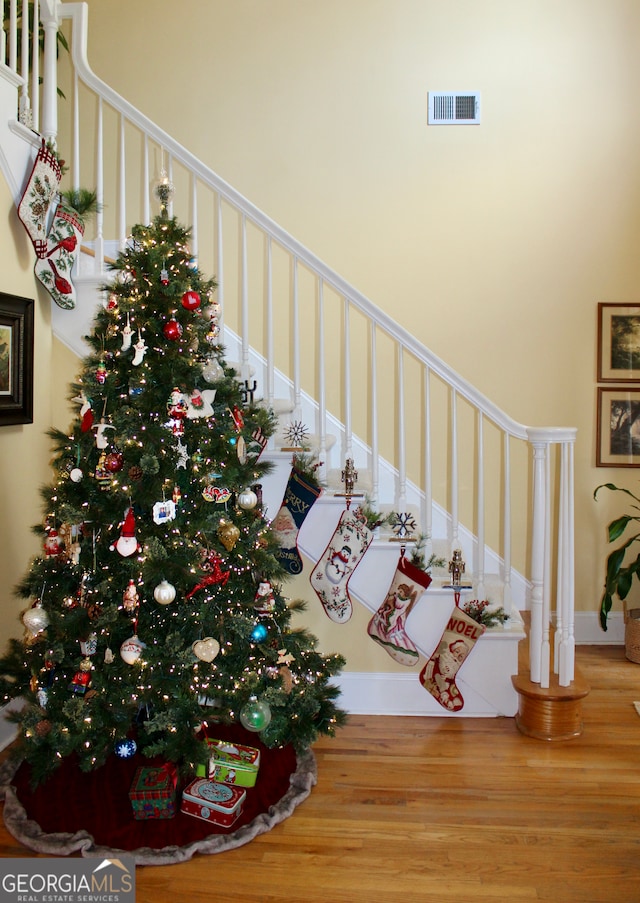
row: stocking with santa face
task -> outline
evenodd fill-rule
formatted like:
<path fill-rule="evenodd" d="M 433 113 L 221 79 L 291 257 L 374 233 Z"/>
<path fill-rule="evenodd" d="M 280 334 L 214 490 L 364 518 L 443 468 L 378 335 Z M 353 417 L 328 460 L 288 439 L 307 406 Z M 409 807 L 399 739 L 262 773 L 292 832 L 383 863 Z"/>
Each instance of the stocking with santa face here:
<path fill-rule="evenodd" d="M 352 574 L 364 555 L 373 538 L 373 533 L 367 526 L 363 517 L 347 508 L 341 515 L 338 525 L 323 555 L 317 564 L 310 578 L 311 585 L 318 596 L 328 617 L 336 623 L 343 623 L 349 620 L 352 614 L 352 604 L 348 590 L 348 584 Z"/>
<path fill-rule="evenodd" d="M 293 576 L 301 573 L 303 565 L 297 546 L 298 533 L 312 506 L 321 493 L 320 487 L 315 485 L 298 470 L 294 466 L 290 474 L 282 503 L 278 513 L 272 522 L 271 527 L 279 544 L 280 548 L 276 551 L 275 556 L 283 567 Z"/>
<path fill-rule="evenodd" d="M 477 622 L 456 606 L 436 649 L 420 674 L 420 682 L 439 704 L 449 711 L 456 712 L 463 708 L 464 700 L 456 682 L 456 675 L 477 641 L 485 633 L 485 627 Z"/>

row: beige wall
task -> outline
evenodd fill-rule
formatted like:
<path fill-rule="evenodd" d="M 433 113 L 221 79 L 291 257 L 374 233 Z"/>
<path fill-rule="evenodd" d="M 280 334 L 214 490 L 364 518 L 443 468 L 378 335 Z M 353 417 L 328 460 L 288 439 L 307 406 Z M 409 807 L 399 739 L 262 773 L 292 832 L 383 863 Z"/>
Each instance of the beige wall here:
<path fill-rule="evenodd" d="M 516 419 L 529 424 L 578 426 L 576 461 L 577 609 L 597 609 L 606 550 L 605 525 L 620 504 L 592 500 L 594 486 L 610 479 L 636 489 L 636 471 L 594 468 L 596 311 L 597 301 L 636 302 L 640 299 L 640 119 L 633 114 L 633 89 L 640 81 L 640 4 L 633 0 L 415 0 L 184 0 L 177 6 L 164 0 L 89 0 L 89 60 L 96 73 L 261 208 Z M 427 127 L 427 90 L 481 90 L 483 123 L 474 127 Z M 24 530 L 18 532 L 14 515 L 1 529 L 18 533 L 13 548 L 25 549 Z M 14 489 L 15 511 L 22 508 L 33 479 Z M 6 433 L 1 433 L 3 470 L 7 468 Z"/>
<path fill-rule="evenodd" d="M 30 424 L 0 427 L 0 543 L 0 645 L 3 649 L 7 637 L 21 637 L 24 631 L 18 615 L 28 603 L 16 597 L 12 590 L 26 573 L 31 557 L 39 551 L 40 543 L 30 529 L 43 518 L 39 487 L 50 479 L 50 442 L 45 433 L 51 424 L 51 389 L 52 345 L 50 322 L 50 303 L 48 294 L 37 288 L 33 274 L 34 256 L 31 243 L 17 216 L 14 202 L 4 177 L 0 174 L 0 204 L 3 212 L 0 218 L 0 235 L 2 242 L 2 292 L 35 299 L 34 350 L 34 422 Z"/>

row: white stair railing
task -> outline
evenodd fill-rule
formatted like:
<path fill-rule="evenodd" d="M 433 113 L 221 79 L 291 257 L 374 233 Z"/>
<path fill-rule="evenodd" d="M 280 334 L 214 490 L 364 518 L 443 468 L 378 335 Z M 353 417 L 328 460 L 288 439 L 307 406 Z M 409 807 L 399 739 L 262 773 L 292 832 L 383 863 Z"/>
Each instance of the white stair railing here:
<path fill-rule="evenodd" d="M 354 457 L 356 469 L 371 471 L 372 503 L 402 512 L 414 505 L 430 548 L 436 538 L 460 547 L 479 587 L 502 595 L 492 600 L 511 610 L 514 574 L 524 575 L 530 592 L 517 606 L 531 609 L 530 653 L 532 681 L 547 687 L 553 670 L 564 687 L 574 678 L 574 637 L 573 458 L 574 428 L 533 429 L 514 421 L 255 206 L 93 74 L 86 60 L 88 5 L 42 0 L 46 37 L 58 19 L 70 30 L 73 71 L 67 105 L 61 109 L 57 140 L 68 158 L 74 186 L 96 187 L 100 201 L 108 201 L 94 228 L 94 274 L 103 274 L 110 240 L 116 251 L 135 222 L 148 221 L 156 208 L 153 189 L 161 177 L 168 177 L 176 189 L 170 212 L 193 226 L 192 250 L 202 271 L 216 275 L 224 338 L 237 335 L 242 378 L 257 365 L 256 377 L 268 403 L 275 403 L 276 383 L 288 385 L 294 417 L 298 418 L 305 398 L 316 399 L 312 429 L 324 461 L 329 457 L 327 436 L 342 423 L 332 465 L 340 469 L 346 457 Z M 57 98 L 47 81 L 57 79 L 45 52 L 42 121 L 58 121 L 48 106 Z M 553 662 L 548 628 L 555 618 Z M 434 514 L 446 511 L 437 536 Z M 497 573 L 502 589 L 496 590 L 489 577 Z"/>

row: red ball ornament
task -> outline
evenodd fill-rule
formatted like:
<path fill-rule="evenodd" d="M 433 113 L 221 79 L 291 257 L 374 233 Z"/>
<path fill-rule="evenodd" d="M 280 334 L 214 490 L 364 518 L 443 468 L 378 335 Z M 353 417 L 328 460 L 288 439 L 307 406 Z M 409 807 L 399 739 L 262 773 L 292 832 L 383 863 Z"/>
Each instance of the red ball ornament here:
<path fill-rule="evenodd" d="M 175 341 L 182 335 L 182 327 L 176 320 L 172 318 L 164 325 L 163 330 L 164 335 L 168 340 Z"/>
<path fill-rule="evenodd" d="M 118 452 L 112 452 L 106 455 L 104 463 L 105 468 L 108 472 L 113 473 L 120 471 L 123 466 L 123 455 Z"/>
<path fill-rule="evenodd" d="M 198 293 L 192 290 L 188 290 L 183 294 L 181 303 L 184 308 L 188 310 L 195 310 L 201 306 L 201 299 Z"/>

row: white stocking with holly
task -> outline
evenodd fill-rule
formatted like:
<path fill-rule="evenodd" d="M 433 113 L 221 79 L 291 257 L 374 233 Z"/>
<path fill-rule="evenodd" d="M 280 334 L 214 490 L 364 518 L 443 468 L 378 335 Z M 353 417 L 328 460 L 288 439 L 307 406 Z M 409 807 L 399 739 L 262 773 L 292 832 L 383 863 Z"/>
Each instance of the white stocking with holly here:
<path fill-rule="evenodd" d="M 463 708 L 464 700 L 456 682 L 456 677 L 460 668 L 470 653 L 477 641 L 485 631 L 485 627 L 474 620 L 456 606 L 436 649 L 420 673 L 420 681 L 427 691 L 447 710 L 457 712 Z"/>
<path fill-rule="evenodd" d="M 75 289 L 71 280 L 71 272 L 77 256 L 85 228 L 83 220 L 73 208 L 61 201 L 56 209 L 47 239 L 45 256 L 40 255 L 34 267 L 35 274 L 61 308 L 70 309 L 75 307 Z"/>
<path fill-rule="evenodd" d="M 47 252 L 48 217 L 53 203 L 56 198 L 61 177 L 61 168 L 56 154 L 49 149 L 43 141 L 42 145 L 35 159 L 34 164 L 18 208 L 18 216 L 28 233 L 34 246 L 38 258 L 45 256 Z"/>
<path fill-rule="evenodd" d="M 328 617 L 336 623 L 343 623 L 349 620 L 352 614 L 352 604 L 348 591 L 348 583 L 353 572 L 363 557 L 373 538 L 373 534 L 357 511 L 353 512 L 347 508 L 342 514 L 333 536 L 310 577 L 310 583 L 320 600 Z"/>
<path fill-rule="evenodd" d="M 409 614 L 431 582 L 430 575 L 413 564 L 401 553 L 392 582 L 384 600 L 368 624 L 367 632 L 372 639 L 381 645 L 392 658 L 399 663 L 409 667 L 417 663 L 419 654 L 414 644 L 406 632 L 406 621 Z"/>

